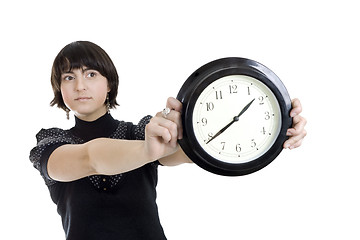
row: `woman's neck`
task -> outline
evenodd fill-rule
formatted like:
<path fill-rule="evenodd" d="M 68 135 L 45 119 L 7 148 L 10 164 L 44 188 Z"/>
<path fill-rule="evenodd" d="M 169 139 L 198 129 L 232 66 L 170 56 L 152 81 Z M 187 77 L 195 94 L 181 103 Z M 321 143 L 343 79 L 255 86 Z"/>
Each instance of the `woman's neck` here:
<path fill-rule="evenodd" d="M 94 121 L 85 121 L 77 117 L 75 117 L 75 125 L 71 130 L 71 131 L 74 135 L 79 137 L 85 141 L 88 141 L 97 138 L 104 137 L 108 137 L 115 131 L 118 126 L 119 122 L 113 118 L 110 114 L 106 113 L 104 115 Z"/>
<path fill-rule="evenodd" d="M 88 114 L 82 114 L 78 112 L 75 112 L 75 116 L 79 119 L 90 122 L 94 121 L 105 115 L 106 112 L 107 114 L 107 110 L 105 106 L 103 107 L 98 109 L 98 110 Z"/>

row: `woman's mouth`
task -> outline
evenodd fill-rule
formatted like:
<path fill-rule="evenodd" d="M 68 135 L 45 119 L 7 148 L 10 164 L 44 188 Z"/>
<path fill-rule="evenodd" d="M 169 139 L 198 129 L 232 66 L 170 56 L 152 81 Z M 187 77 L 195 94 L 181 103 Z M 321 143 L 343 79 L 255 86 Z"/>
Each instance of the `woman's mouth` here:
<path fill-rule="evenodd" d="M 91 99 L 91 97 L 79 97 L 74 100 L 78 101 L 87 101 Z"/>

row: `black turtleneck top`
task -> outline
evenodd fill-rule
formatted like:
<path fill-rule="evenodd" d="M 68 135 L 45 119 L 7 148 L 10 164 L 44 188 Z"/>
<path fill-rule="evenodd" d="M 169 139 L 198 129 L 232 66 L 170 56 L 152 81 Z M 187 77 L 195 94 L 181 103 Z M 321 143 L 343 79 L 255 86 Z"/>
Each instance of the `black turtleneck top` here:
<path fill-rule="evenodd" d="M 66 239 L 71 240 L 77 239 L 96 240 L 104 239 L 108 240 L 117 239 L 135 240 L 152 239 L 157 240 L 166 239 L 160 223 L 156 201 L 157 170 L 158 162 L 151 163 L 129 172 L 110 176 L 104 175 L 95 175 L 69 182 L 61 182 L 53 180 L 48 176 L 47 169 L 48 158 L 57 147 L 66 144 L 81 144 L 96 138 L 105 137 L 117 139 L 143 140 L 145 136 L 145 127 L 151 117 L 147 116 L 142 119 L 138 125 L 113 119 L 109 113 L 92 122 L 88 122 L 75 118 L 75 126 L 69 130 L 64 130 L 57 128 L 41 129 L 37 136 L 37 146 L 30 151 L 30 159 L 34 166 L 40 173 L 49 189 L 51 198 L 57 206 L 57 210 L 61 217 Z"/>

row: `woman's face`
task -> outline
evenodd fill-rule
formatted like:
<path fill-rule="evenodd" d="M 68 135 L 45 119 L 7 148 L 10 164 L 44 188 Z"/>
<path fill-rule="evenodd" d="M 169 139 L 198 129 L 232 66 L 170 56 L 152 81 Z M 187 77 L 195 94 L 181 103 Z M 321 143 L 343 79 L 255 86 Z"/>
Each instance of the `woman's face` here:
<path fill-rule="evenodd" d="M 68 108 L 72 110 L 78 118 L 87 121 L 93 121 L 105 114 L 107 110 L 105 104 L 107 94 L 110 90 L 108 86 L 108 80 L 97 71 L 85 67 L 80 69 L 74 69 L 61 75 L 61 92 L 64 102 Z"/>

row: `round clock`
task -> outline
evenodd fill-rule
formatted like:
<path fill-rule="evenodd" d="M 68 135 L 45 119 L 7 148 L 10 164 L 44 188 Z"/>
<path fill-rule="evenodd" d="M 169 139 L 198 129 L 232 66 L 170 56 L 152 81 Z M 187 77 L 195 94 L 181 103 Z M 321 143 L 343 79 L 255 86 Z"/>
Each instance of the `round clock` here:
<path fill-rule="evenodd" d="M 293 124 L 290 116 L 291 102 L 288 92 L 282 82 L 270 69 L 255 61 L 243 58 L 222 58 L 206 64 L 195 71 L 185 82 L 179 92 L 177 97 L 183 104 L 182 120 L 184 138 L 178 141 L 183 150 L 193 162 L 208 171 L 216 174 L 228 176 L 238 176 L 252 173 L 261 169 L 270 163 L 279 155 L 283 148 L 283 143 L 287 139 L 286 135 L 287 129 Z"/>

